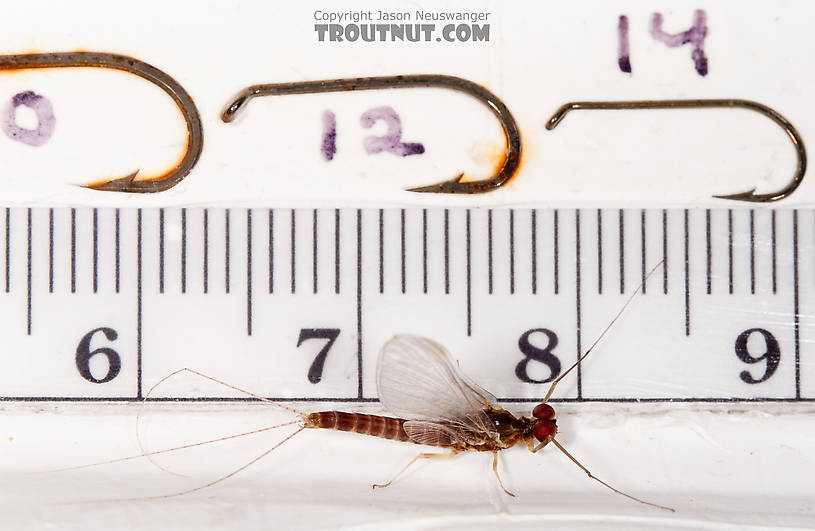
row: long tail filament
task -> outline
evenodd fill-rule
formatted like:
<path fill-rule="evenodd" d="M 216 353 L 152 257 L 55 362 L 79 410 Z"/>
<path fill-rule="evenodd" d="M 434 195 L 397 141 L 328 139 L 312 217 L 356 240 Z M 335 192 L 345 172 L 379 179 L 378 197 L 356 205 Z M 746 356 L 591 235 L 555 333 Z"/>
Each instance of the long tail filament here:
<path fill-rule="evenodd" d="M 145 447 L 140 434 L 140 425 L 144 407 L 154 391 L 161 385 L 171 378 L 181 373 L 187 372 L 220 385 L 236 391 L 289 412 L 296 414 L 301 419 L 305 421 L 307 414 L 295 409 L 276 402 L 257 394 L 230 384 L 218 379 L 189 368 L 183 368 L 175 371 L 162 378 L 152 386 L 150 388 L 143 398 L 136 417 L 136 437 L 141 455 L 136 457 L 145 456 L 150 463 L 159 469 L 172 475 L 182 476 L 162 466 L 152 458 L 153 455 L 164 452 L 148 452 Z"/>

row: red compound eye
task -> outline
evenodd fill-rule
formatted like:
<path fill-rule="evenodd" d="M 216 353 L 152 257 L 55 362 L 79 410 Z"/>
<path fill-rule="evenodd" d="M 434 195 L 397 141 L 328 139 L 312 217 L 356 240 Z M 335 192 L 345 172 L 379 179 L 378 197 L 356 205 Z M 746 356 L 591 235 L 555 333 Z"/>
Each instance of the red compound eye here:
<path fill-rule="evenodd" d="M 550 405 L 546 404 L 540 404 L 534 408 L 532 414 L 536 418 L 540 419 L 555 420 L 555 411 Z"/>
<path fill-rule="evenodd" d="M 542 419 L 536 423 L 533 429 L 533 433 L 536 439 L 541 442 L 547 442 L 553 438 L 556 435 L 557 429 L 555 422 L 547 419 Z"/>

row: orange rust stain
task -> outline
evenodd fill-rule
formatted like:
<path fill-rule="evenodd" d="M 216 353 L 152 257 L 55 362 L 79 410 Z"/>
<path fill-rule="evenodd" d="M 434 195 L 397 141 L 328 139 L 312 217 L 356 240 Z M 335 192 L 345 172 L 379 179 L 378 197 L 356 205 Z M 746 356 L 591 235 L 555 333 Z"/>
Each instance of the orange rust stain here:
<path fill-rule="evenodd" d="M 518 165 L 513 175 L 501 188 L 511 189 L 518 181 L 518 179 L 527 163 L 532 164 L 535 160 L 540 150 L 535 148 L 533 144 L 529 142 L 525 143 L 523 141 L 525 137 L 521 135 L 522 142 L 522 146 Z M 530 177 L 531 174 L 526 176 L 526 177 Z"/>
<path fill-rule="evenodd" d="M 27 73 L 33 70 L 36 71 L 47 70 L 49 69 L 37 68 L 4 68 L 0 70 L 0 74 L 7 76 L 16 76 Z M 0 54 L 1 55 L 29 55 L 37 53 L 47 53 L 42 51 L 35 48 L 29 48 L 17 52 Z"/>
<path fill-rule="evenodd" d="M 106 178 L 102 179 L 88 182 L 83 185 L 89 188 L 98 188 L 112 181 L 114 179 Z"/>
<path fill-rule="evenodd" d="M 498 173 L 503 166 L 506 160 L 506 148 L 505 144 L 489 143 L 480 143 L 475 146 L 471 157 L 479 164 L 490 167 L 489 173 L 485 172 L 481 175 L 476 176 L 465 174 L 460 182 L 472 182 L 482 180 Z"/>
<path fill-rule="evenodd" d="M 505 182 L 501 185 L 500 189 L 508 189 L 512 187 L 516 181 L 516 177 L 521 171 L 523 166 L 524 158 L 524 154 L 523 149 L 520 154 L 518 165 L 515 170 L 511 177 Z M 501 165 L 497 168 L 500 169 Z"/>
<path fill-rule="evenodd" d="M 26 72 L 32 70 L 40 70 L 42 69 L 30 68 L 22 68 L 20 69 L 0 69 L 0 73 L 7 76 L 14 75 L 18 75 Z M 45 53 L 39 50 L 34 48 L 29 48 L 31 49 L 26 49 L 13 53 L 0 54 L 1 55 L 23 55 Z"/>
<path fill-rule="evenodd" d="M 27 54 L 46 53 L 41 50 L 33 47 L 14 53 L 10 53 L 4 54 L 2 55 L 16 55 Z"/>
<path fill-rule="evenodd" d="M 29 68 L 19 69 L 0 69 L 0 73 L 4 76 L 15 76 L 28 74 L 34 71 L 38 71 L 42 72 L 43 69 Z"/>
<path fill-rule="evenodd" d="M 483 145 L 478 147 L 475 155 L 476 161 L 481 162 L 483 159 L 485 164 L 491 163 L 493 168 L 490 176 L 494 176 L 499 173 L 506 162 L 507 158 L 507 140 L 505 136 L 504 142 L 500 144 Z M 521 140 L 517 166 L 515 170 L 508 180 L 501 185 L 501 188 L 506 188 L 513 184 L 516 176 L 520 173 L 523 167 L 527 148 L 524 145 L 523 141 L 524 135 L 519 125 L 517 126 L 519 135 Z M 467 182 L 478 181 L 485 177 L 477 178 L 468 177 L 465 173 L 459 182 Z M 488 86 L 484 84 L 479 85 L 488 90 Z"/>
<path fill-rule="evenodd" d="M 492 144 L 479 146 L 474 157 L 477 162 L 483 164 L 492 166 L 495 172 L 499 171 L 506 159 L 506 149 L 505 145 Z"/>
<path fill-rule="evenodd" d="M 164 179 L 180 167 L 189 149 L 189 138 L 187 138 L 188 142 L 185 143 L 183 148 L 172 166 L 167 170 L 161 173 L 144 174 L 140 171 L 137 175 L 134 181 L 159 181 Z"/>
<path fill-rule="evenodd" d="M 0 74 L 7 75 L 18 75 L 27 73 L 31 71 L 51 71 L 57 69 L 67 70 L 69 67 L 54 68 L 52 67 L 26 67 L 24 68 L 8 68 L 0 69 Z M 10 53 L 0 54 L 1 55 L 29 55 L 34 54 L 49 53 L 49 52 L 34 48 L 20 50 L 14 53 Z M 80 49 L 76 49 L 71 52 L 87 52 L 90 50 Z M 89 68 L 87 67 L 81 66 L 79 67 L 70 67 L 73 68 Z"/>
<path fill-rule="evenodd" d="M 480 143 L 474 148 L 473 158 L 477 163 L 482 164 L 491 168 L 489 175 L 478 176 L 464 175 L 460 182 L 473 182 L 485 179 L 498 174 L 501 170 L 506 162 L 507 158 L 507 146 L 506 142 L 499 143 Z M 502 185 L 501 188 L 507 187 L 514 181 L 515 177 L 521 170 L 523 166 L 527 148 L 522 141 L 521 148 L 520 159 L 517 167 L 511 178 Z"/>

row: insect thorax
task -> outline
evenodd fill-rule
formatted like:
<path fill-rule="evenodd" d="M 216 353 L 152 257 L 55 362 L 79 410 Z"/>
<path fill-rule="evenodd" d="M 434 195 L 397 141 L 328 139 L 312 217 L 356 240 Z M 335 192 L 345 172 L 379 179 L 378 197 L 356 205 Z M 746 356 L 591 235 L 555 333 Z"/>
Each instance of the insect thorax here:
<path fill-rule="evenodd" d="M 494 449 L 508 448 L 526 440 L 531 432 L 534 424 L 534 420 L 523 417 L 519 418 L 502 409 L 489 411 L 488 410 L 487 414 L 495 430 L 499 436 L 498 442 L 499 448 Z"/>

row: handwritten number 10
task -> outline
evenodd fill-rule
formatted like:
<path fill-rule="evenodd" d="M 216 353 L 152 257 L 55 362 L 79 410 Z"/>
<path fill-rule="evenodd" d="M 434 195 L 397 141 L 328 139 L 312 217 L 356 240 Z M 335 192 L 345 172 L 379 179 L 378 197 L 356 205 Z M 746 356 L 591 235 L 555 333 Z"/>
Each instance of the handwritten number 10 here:
<path fill-rule="evenodd" d="M 47 98 L 32 91 L 24 91 L 13 96 L 2 111 L 0 118 L 0 127 L 10 139 L 33 146 L 39 146 L 45 144 L 52 136 L 55 126 L 55 119 L 51 103 Z M 37 126 L 34 130 L 22 127 L 17 123 L 17 109 L 21 106 L 29 107 L 37 116 Z"/>
<path fill-rule="evenodd" d="M 382 106 L 367 110 L 360 118 L 360 125 L 364 128 L 371 128 L 379 121 L 384 121 L 388 129 L 384 136 L 368 136 L 363 140 L 366 151 L 369 155 L 383 152 L 387 152 L 402 157 L 421 154 L 426 150 L 422 143 L 402 142 L 402 124 L 399 116 L 391 106 Z M 322 157 L 327 161 L 332 161 L 337 151 L 336 142 L 337 134 L 335 113 L 327 109 L 322 115 L 323 131 L 321 146 Z"/>

